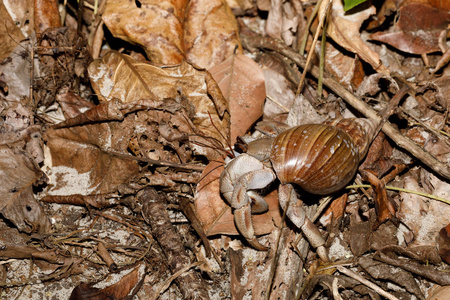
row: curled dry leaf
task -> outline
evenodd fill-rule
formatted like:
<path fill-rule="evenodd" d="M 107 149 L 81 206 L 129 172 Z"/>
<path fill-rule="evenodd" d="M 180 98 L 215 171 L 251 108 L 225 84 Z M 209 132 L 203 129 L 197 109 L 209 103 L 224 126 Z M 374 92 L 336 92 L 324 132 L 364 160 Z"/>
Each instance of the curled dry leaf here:
<path fill-rule="evenodd" d="M 234 223 L 234 217 L 232 213 L 231 208 L 220 195 L 219 182 L 220 175 L 224 169 L 223 162 L 217 161 L 210 162 L 204 170 L 196 190 L 195 201 L 194 203 L 197 216 L 200 221 L 207 236 L 219 234 L 234 235 L 239 235 Z M 269 233 L 275 229 L 274 224 L 279 225 L 281 222 L 280 208 L 278 202 L 278 196 L 275 190 L 264 198 L 269 203 L 269 210 L 265 213 L 256 215 L 252 215 L 252 220 L 256 235 L 261 235 Z"/>
<path fill-rule="evenodd" d="M 132 2 L 121 0 L 112 0 L 107 2 L 105 11 L 102 16 L 103 21 L 114 36 L 141 46 L 145 49 L 149 60 L 156 63 L 165 64 L 179 64 L 184 58 L 204 68 L 208 68 L 224 60 L 233 53 L 237 45 L 239 53 L 242 51 L 238 34 L 237 22 L 231 10 L 224 1 L 216 0 L 175 1 L 165 0 L 161 1 L 147 0 Z"/>
<path fill-rule="evenodd" d="M 222 63 L 213 67 L 209 70 L 214 79 L 218 84 L 225 98 L 227 99 L 230 113 L 230 133 L 231 145 L 235 142 L 237 136 L 244 135 L 253 123 L 260 118 L 263 112 L 264 101 L 266 97 L 264 75 L 260 67 L 251 59 L 241 54 L 237 54 L 230 57 Z"/>
<path fill-rule="evenodd" d="M 411 2 L 399 8 L 398 15 L 398 20 L 389 32 L 378 32 L 371 35 L 371 38 L 388 44 L 404 52 L 415 54 L 425 54 L 440 51 L 439 42 L 441 33 L 447 29 L 447 25 L 450 20 L 450 12 L 435 8 L 425 3 L 419 3 Z"/>
<path fill-rule="evenodd" d="M 229 115 L 225 112 L 227 105 L 216 83 L 205 70 L 199 69 L 184 61 L 180 65 L 163 68 L 157 67 L 147 63 L 137 61 L 126 55 L 111 50 L 103 58 L 93 61 L 88 69 L 90 78 L 94 89 L 100 99 L 108 101 L 114 99 L 118 99 L 123 102 L 134 102 L 140 99 L 149 99 L 163 103 L 163 99 L 176 99 L 177 102 L 188 101 L 192 115 L 191 118 L 198 134 L 220 142 L 216 147 L 224 147 L 228 144 L 224 137 L 228 136 L 229 120 Z M 206 153 L 200 148 L 196 148 L 200 154 Z"/>
<path fill-rule="evenodd" d="M 376 72 L 389 74 L 389 70 L 384 66 L 380 60 L 379 55 L 375 52 L 361 39 L 361 35 L 359 31 L 361 24 L 368 18 L 375 13 L 375 7 L 371 6 L 358 12 L 349 14 L 344 11 L 343 5 L 341 0 L 333 0 L 327 33 L 334 41 L 347 50 L 356 54 L 364 61 L 370 64 Z M 323 1 L 319 11 L 319 16 L 322 18 L 327 5 L 328 1 Z"/>

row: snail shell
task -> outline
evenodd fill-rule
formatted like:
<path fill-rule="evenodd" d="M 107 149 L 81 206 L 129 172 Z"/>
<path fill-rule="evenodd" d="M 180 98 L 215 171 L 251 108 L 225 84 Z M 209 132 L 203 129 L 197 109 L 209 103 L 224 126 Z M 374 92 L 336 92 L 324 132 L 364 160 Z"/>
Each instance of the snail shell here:
<path fill-rule="evenodd" d="M 355 175 L 360 159 L 360 152 L 358 146 L 348 134 L 338 127 L 325 124 L 309 124 L 292 128 L 278 135 L 275 139 L 272 148 L 270 157 L 274 169 L 279 179 L 283 184 L 290 183 L 296 184 L 308 192 L 321 195 L 335 192 L 343 188 Z M 357 131 L 357 135 L 361 134 Z"/>

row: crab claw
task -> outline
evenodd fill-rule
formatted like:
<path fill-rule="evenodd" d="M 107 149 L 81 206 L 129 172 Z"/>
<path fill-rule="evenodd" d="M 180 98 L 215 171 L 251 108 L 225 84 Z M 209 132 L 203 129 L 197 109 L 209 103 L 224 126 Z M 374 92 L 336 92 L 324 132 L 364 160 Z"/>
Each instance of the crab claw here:
<path fill-rule="evenodd" d="M 256 239 L 251 218 L 252 206 L 251 198 L 248 190 L 255 189 L 260 189 L 265 187 L 271 183 L 275 179 L 275 175 L 271 170 L 266 168 L 243 174 L 234 184 L 234 189 L 231 200 L 234 211 L 235 224 L 238 230 L 252 246 L 259 250 L 268 250 L 268 248 L 260 244 Z M 257 201 L 255 206 L 257 207 L 256 211 L 267 210 L 267 204 L 262 197 L 253 197 L 253 199 Z"/>
<path fill-rule="evenodd" d="M 279 197 L 280 205 L 285 211 L 287 206 L 286 216 L 299 228 L 300 228 L 312 247 L 316 249 L 317 253 L 321 259 L 325 262 L 330 262 L 329 258 L 328 253 L 325 247 L 325 241 L 322 235 L 318 229 L 310 219 L 306 216 L 306 212 L 302 207 L 297 204 L 297 195 L 292 185 L 288 184 L 282 184 L 279 188 Z"/>
<path fill-rule="evenodd" d="M 234 210 L 234 216 L 236 228 L 253 247 L 259 250 L 267 250 L 267 248 L 259 243 L 255 236 L 251 216 L 251 212 L 262 212 L 267 210 L 268 206 L 262 197 L 256 194 L 253 190 L 262 189 L 271 183 L 276 177 L 274 173 L 271 169 L 267 168 L 257 159 L 245 154 L 242 154 L 230 162 L 225 169 L 220 179 L 220 189 L 226 199 Z M 254 208 L 252 210 L 252 203 Z"/>

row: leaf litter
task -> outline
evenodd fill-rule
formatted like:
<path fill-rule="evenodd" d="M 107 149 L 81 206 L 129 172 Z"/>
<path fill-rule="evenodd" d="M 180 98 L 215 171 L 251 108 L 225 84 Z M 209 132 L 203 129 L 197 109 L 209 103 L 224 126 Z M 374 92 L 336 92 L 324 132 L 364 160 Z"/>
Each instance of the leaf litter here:
<path fill-rule="evenodd" d="M 47 7 L 40 1 L 34 2 L 35 15 L 9 1 L 0 4 L 10 29 L 2 36 L 4 59 L 0 66 L 0 157 L 1 187 L 1 298 L 68 299 L 118 298 L 183 299 L 335 299 L 339 297 L 347 299 L 444 299 L 448 293 L 450 172 L 448 107 L 448 7 L 435 1 L 384 1 L 373 6 L 366 1 L 345 12 L 341 1 L 333 0 L 330 15 L 324 13 L 327 1 L 323 1 L 315 18 L 327 17 L 327 39 L 310 48 L 317 26 L 306 26 L 314 3 L 301 1 L 137 1 L 133 3 L 116 0 L 93 5 L 86 1 Z M 383 123 L 352 188 L 334 195 L 318 207 L 319 198 L 311 195 L 301 196 L 312 219 L 318 220 L 334 265 L 322 265 L 299 232 L 288 222 L 283 221 L 275 185 L 262 192 L 269 205 L 268 212 L 251 217 L 260 242 L 271 247 L 269 251 L 256 251 L 243 241 L 235 228 L 232 211 L 219 192 L 218 180 L 224 163 L 251 140 L 273 135 L 290 126 L 340 117 L 371 117 Z M 295 95 L 306 59 L 296 51 L 305 37 L 307 51 L 316 54 L 301 95 Z M 317 93 L 320 48 L 324 48 L 324 91 Z"/>

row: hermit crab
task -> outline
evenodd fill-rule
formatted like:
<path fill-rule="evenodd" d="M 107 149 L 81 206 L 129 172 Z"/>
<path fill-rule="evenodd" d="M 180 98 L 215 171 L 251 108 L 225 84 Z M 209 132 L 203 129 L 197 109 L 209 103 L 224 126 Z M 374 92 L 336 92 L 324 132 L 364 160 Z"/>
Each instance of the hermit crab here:
<path fill-rule="evenodd" d="M 223 196 L 233 209 L 235 224 L 241 235 L 247 240 L 250 245 L 259 250 L 268 250 L 265 246 L 259 243 L 255 236 L 251 218 L 251 213 L 260 213 L 268 210 L 268 205 L 263 198 L 257 191 L 266 187 L 278 178 L 280 184 L 278 191 L 280 205 L 294 225 L 300 228 L 310 243 L 316 250 L 320 258 L 325 261 L 329 261 L 324 239 L 316 226 L 310 221 L 302 207 L 297 204 L 297 193 L 293 185 L 297 185 L 300 189 L 313 194 L 325 195 L 339 191 L 353 179 L 360 162 L 367 152 L 370 140 L 375 130 L 375 124 L 368 119 L 341 119 L 323 124 L 310 124 L 294 127 L 283 132 L 273 138 L 255 141 L 256 147 L 249 143 L 249 151 L 234 158 L 226 166 L 220 177 L 220 190 Z M 264 159 L 270 162 L 268 167 L 263 163 Z M 253 154 L 252 148 L 257 148 L 257 155 Z"/>

